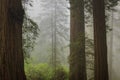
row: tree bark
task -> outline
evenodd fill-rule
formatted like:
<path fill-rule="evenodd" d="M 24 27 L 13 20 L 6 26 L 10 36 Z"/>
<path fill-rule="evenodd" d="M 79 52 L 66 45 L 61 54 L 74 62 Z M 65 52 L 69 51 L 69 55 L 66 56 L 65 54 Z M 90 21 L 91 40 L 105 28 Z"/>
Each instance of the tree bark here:
<path fill-rule="evenodd" d="M 93 9 L 94 25 L 94 37 L 95 53 L 95 80 L 108 80 L 108 71 L 107 56 L 107 49 L 106 36 L 106 32 L 105 17 L 105 13 L 104 0 L 93 0 Z"/>
<path fill-rule="evenodd" d="M 70 75 L 69 80 L 85 80 L 87 79 L 86 74 L 86 66 L 85 51 L 85 32 L 84 17 L 84 0 L 70 0 L 70 7 L 71 5 L 70 12 L 71 13 L 70 17 L 71 15 L 70 20 L 71 18 L 70 23 L 71 21 L 70 26 L 70 44 L 71 42 L 70 49 L 70 59 L 69 57 L 70 63 Z"/>
<path fill-rule="evenodd" d="M 24 71 L 24 58 L 22 50 L 22 26 L 24 13 L 24 9 L 23 11 L 21 0 L 0 0 L 0 80 L 26 80 L 26 79 Z"/>

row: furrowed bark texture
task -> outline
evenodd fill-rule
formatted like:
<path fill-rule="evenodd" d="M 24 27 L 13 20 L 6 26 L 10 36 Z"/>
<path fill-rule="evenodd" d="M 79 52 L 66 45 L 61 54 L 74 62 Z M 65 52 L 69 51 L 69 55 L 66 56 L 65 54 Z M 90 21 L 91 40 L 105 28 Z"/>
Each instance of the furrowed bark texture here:
<path fill-rule="evenodd" d="M 107 49 L 106 36 L 106 32 L 105 17 L 105 13 L 104 0 L 93 0 L 93 9 L 94 25 L 94 37 L 95 53 L 95 80 L 108 80 L 108 71 L 107 56 Z"/>
<path fill-rule="evenodd" d="M 22 49 L 22 26 L 24 13 L 24 9 L 23 11 L 21 0 L 0 0 L 0 80 L 26 80 L 24 70 L 24 59 Z"/>
<path fill-rule="evenodd" d="M 69 57 L 70 63 L 70 75 L 69 80 L 86 80 L 86 66 L 85 51 L 85 32 L 84 17 L 84 1 L 82 0 L 70 0 L 70 4 L 71 6 L 70 10 L 71 16 L 70 14 L 71 18 L 70 16 L 71 19 L 70 22 L 71 20 L 70 29 L 71 27 L 70 32 L 70 44 L 71 42 L 70 49 L 70 59 Z"/>

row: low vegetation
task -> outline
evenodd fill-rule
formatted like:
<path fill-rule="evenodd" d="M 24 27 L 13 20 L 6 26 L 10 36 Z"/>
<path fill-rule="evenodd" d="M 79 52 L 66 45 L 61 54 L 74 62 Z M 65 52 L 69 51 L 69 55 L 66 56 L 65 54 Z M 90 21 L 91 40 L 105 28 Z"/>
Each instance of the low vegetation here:
<path fill-rule="evenodd" d="M 66 67 L 60 66 L 55 69 L 54 69 L 47 64 L 46 63 L 36 64 L 28 63 L 30 64 L 25 64 L 25 69 L 27 80 L 57 80 L 55 79 L 60 80 L 68 80 L 68 68 Z"/>

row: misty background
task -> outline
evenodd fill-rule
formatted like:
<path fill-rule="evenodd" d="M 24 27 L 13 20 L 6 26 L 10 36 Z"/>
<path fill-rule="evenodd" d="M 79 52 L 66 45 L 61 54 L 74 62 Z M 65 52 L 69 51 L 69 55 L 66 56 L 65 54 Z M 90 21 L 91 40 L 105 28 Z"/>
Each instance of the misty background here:
<path fill-rule="evenodd" d="M 35 64 L 42 63 L 48 63 L 51 61 L 51 57 L 50 56 L 52 53 L 52 47 L 51 49 L 52 43 L 52 34 L 53 36 L 52 30 L 52 26 L 56 26 L 57 28 L 56 37 L 57 41 L 56 42 L 57 48 L 57 52 L 59 56 L 58 58 L 61 64 L 68 66 L 69 49 L 70 31 L 70 18 L 69 5 L 69 1 L 63 0 L 32 0 L 32 6 L 25 4 L 26 10 L 27 8 L 26 12 L 30 18 L 34 20 L 39 26 L 40 31 L 39 32 L 39 36 L 36 41 L 36 43 L 32 52 L 30 53 L 32 60 Z M 120 2 L 119 5 L 115 7 L 115 10 L 117 11 L 109 12 L 109 18 L 110 18 L 107 24 L 110 26 L 111 30 L 112 31 L 108 31 L 107 35 L 108 47 L 108 56 L 109 68 L 110 80 L 120 80 L 120 69 L 119 71 L 120 63 L 120 14 Z M 86 23 L 85 25 L 86 31 L 86 36 L 89 36 L 90 39 L 93 39 L 93 31 L 92 16 L 90 19 L 90 23 Z M 88 13 L 85 12 L 86 16 Z"/>

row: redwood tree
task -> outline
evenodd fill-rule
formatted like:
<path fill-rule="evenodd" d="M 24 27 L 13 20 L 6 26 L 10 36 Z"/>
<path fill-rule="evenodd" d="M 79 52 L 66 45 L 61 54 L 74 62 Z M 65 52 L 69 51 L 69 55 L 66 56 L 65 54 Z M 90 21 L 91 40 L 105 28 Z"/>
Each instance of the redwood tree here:
<path fill-rule="evenodd" d="M 106 36 L 106 32 L 105 17 L 105 9 L 104 0 L 93 0 L 93 9 L 94 25 L 94 37 L 95 53 L 95 80 L 108 80 L 108 71 L 107 56 L 107 49 Z"/>
<path fill-rule="evenodd" d="M 70 49 L 70 59 L 69 57 L 70 61 L 70 75 L 69 80 L 84 80 L 88 79 L 86 77 L 86 66 L 85 51 L 85 32 L 84 17 L 84 0 L 70 0 L 70 20 L 71 18 L 70 22 L 71 20 L 70 24 L 71 22 L 70 26 L 71 30 L 70 28 L 70 44 L 71 42 Z"/>
<path fill-rule="evenodd" d="M 23 11 L 21 0 L 0 0 L 0 80 L 26 80 L 24 70 L 24 59 L 22 49 L 22 26 L 24 13 L 24 9 Z"/>

